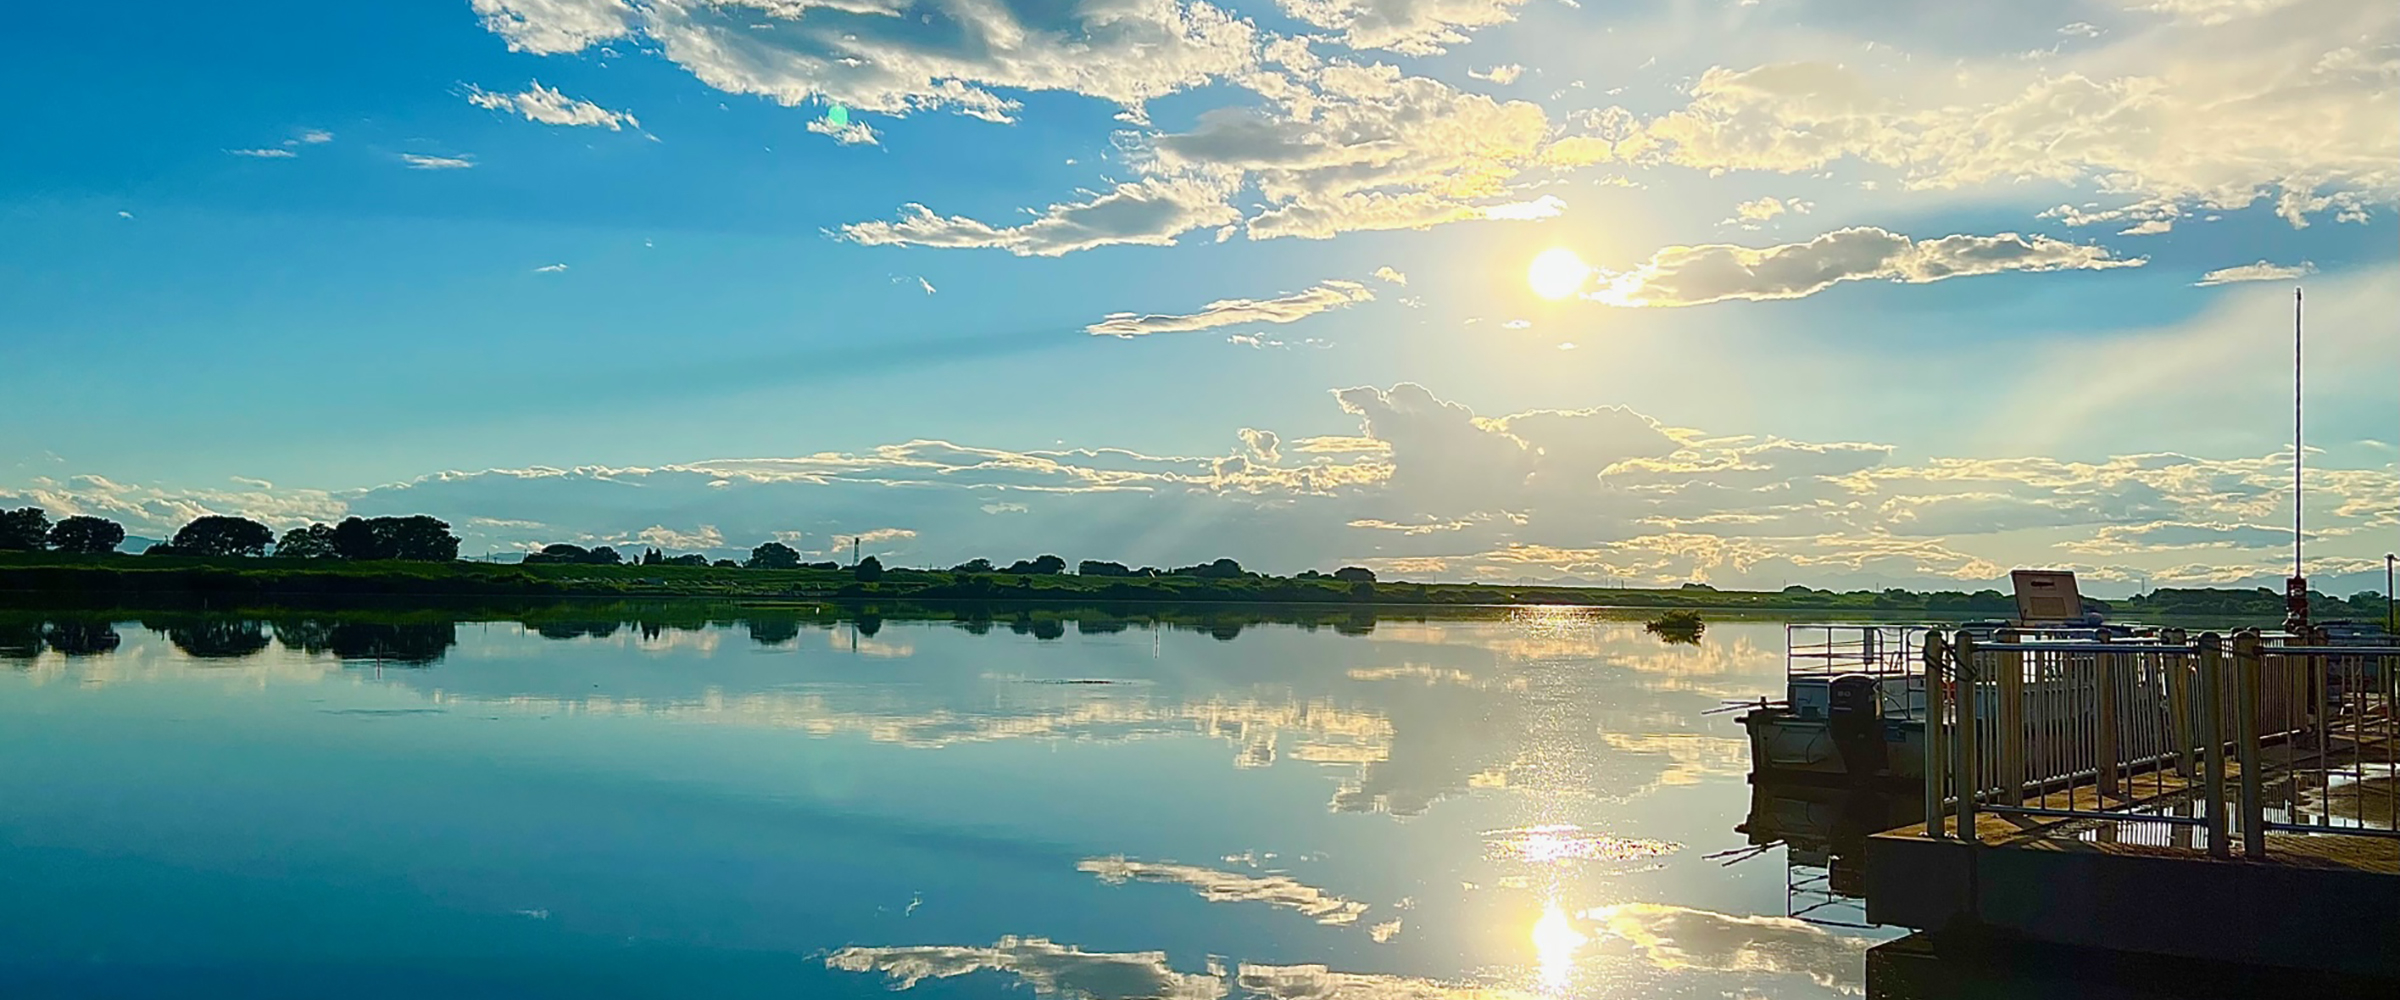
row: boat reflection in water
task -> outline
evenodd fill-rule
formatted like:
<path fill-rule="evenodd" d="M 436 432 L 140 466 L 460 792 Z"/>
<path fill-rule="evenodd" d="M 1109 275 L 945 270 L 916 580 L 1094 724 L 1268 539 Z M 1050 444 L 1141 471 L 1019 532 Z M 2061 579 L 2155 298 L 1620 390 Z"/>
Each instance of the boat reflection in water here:
<path fill-rule="evenodd" d="M 1761 782 L 1753 784 L 1749 816 L 1735 829 L 1762 851 L 1778 844 L 1786 849 L 1787 916 L 1832 926 L 1867 928 L 1864 905 L 1864 841 L 1871 834 L 1922 820 L 1922 797 L 1816 784 Z"/>

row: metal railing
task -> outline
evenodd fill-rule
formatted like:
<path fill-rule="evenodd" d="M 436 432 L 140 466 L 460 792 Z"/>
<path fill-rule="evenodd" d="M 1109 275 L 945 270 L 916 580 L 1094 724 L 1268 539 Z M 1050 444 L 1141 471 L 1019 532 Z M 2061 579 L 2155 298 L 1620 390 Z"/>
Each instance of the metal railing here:
<path fill-rule="evenodd" d="M 1927 834 L 1974 839 L 1978 812 L 2064 820 L 2109 820 L 2153 824 L 2179 843 L 2204 833 L 2210 852 L 2227 857 L 2237 836 L 2247 857 L 2264 857 L 2269 830 L 2400 839 L 2400 723 L 2400 647 L 2270 643 L 2254 631 L 2192 637 L 2171 630 L 2135 641 L 2030 641 L 2004 630 L 1983 642 L 1966 633 L 1930 634 L 1924 642 Z"/>

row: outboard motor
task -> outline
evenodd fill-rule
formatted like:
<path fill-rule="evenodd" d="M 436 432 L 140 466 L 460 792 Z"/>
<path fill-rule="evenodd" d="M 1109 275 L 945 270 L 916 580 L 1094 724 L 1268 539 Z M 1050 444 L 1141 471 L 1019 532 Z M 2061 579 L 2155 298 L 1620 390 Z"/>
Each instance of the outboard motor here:
<path fill-rule="evenodd" d="M 1883 772 L 1887 766 L 1879 679 L 1869 675 L 1848 674 L 1834 678 L 1829 685 L 1828 729 L 1848 775 L 1854 784 L 1865 784 Z"/>

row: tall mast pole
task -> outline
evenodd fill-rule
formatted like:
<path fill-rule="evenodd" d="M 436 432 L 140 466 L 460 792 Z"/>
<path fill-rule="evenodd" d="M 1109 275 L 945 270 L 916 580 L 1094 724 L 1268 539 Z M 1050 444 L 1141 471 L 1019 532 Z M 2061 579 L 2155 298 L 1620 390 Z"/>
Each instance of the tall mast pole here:
<path fill-rule="evenodd" d="M 2292 575 L 2287 582 L 2285 631 L 2297 638 L 2309 630 L 2308 586 L 2303 571 L 2303 471 L 2304 467 L 2303 404 L 2303 386 L 2302 289 L 2295 287 L 2294 303 L 2293 372 L 2294 397 L 2293 442 L 2293 525 L 2294 565 Z"/>

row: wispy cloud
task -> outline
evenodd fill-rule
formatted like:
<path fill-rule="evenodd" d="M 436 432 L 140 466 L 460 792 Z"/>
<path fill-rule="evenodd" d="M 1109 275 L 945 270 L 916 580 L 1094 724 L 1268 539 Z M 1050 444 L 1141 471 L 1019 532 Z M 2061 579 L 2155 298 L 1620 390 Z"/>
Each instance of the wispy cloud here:
<path fill-rule="evenodd" d="M 2117 258 L 2106 248 L 2006 232 L 1995 236 L 1955 235 L 1920 241 L 1871 226 L 1837 230 L 1804 243 L 1755 248 L 1726 244 L 1666 247 L 1654 253 L 1648 261 L 1626 272 L 1595 272 L 1596 289 L 1585 297 L 1622 308 L 1691 306 L 1730 300 L 1798 299 L 1846 281 L 1878 279 L 1902 283 L 1924 283 L 1952 278 L 2016 271 L 2091 270 L 2141 266 L 2147 258 Z"/>
<path fill-rule="evenodd" d="M 225 151 L 231 154 L 239 156 L 268 159 L 294 158 L 298 155 L 289 149 L 269 147 L 270 148 L 238 149 L 229 149 Z"/>
<path fill-rule="evenodd" d="M 2254 263 L 2223 268 L 2207 272 L 2193 285 L 2203 287 L 2244 282 L 2292 280 L 2316 273 L 2317 268 L 2312 262 L 2304 261 L 2297 265 L 2277 265 L 2262 259 Z"/>
<path fill-rule="evenodd" d="M 1348 925 L 1356 922 L 1369 905 L 1342 898 L 1284 875 L 1253 876 L 1181 864 L 1134 861 L 1121 857 L 1088 858 L 1078 863 L 1078 870 L 1090 873 L 1113 885 L 1133 881 L 1174 883 L 1185 885 L 1212 902 L 1260 902 L 1274 907 L 1294 910 L 1323 924 Z"/>
<path fill-rule="evenodd" d="M 404 153 L 399 156 L 411 169 L 428 170 L 468 169 L 476 166 L 471 156 L 448 157 L 420 154 Z"/>
<path fill-rule="evenodd" d="M 294 139 L 286 140 L 286 144 L 321 144 L 333 141 L 335 133 L 320 129 L 304 129 Z"/>
<path fill-rule="evenodd" d="M 1371 275 L 1376 278 L 1392 284 L 1404 286 L 1408 284 L 1408 275 L 1389 266 L 1380 266 Z"/>
<path fill-rule="evenodd" d="M 558 273 L 568 271 L 569 265 L 562 263 L 554 263 L 537 267 L 534 269 L 534 273 Z"/>
<path fill-rule="evenodd" d="M 1520 78 L 1526 68 L 1517 64 L 1501 64 L 1486 70 L 1478 70 L 1470 69 L 1469 74 L 1471 78 L 1485 80 L 1504 85 L 1511 85 Z"/>
<path fill-rule="evenodd" d="M 1130 338 L 1152 334 L 1195 331 L 1253 322 L 1286 324 L 1323 312 L 1374 299 L 1371 291 L 1358 281 L 1328 280 L 1303 291 L 1271 299 L 1224 299 L 1210 303 L 1197 312 L 1188 314 L 1153 314 L 1115 313 L 1085 328 L 1089 334 Z"/>
<path fill-rule="evenodd" d="M 532 81 L 528 90 L 512 94 L 488 91 L 473 85 L 468 85 L 467 99 L 472 103 L 489 109 L 516 113 L 531 121 L 560 126 L 589 126 L 618 131 L 629 125 L 638 128 L 640 123 L 631 112 L 611 111 L 589 101 L 568 97 L 557 89 L 544 87 L 537 81 Z"/>

